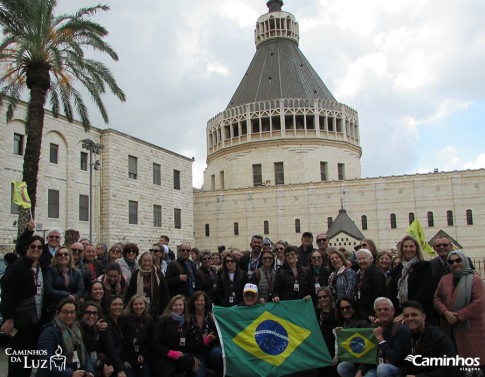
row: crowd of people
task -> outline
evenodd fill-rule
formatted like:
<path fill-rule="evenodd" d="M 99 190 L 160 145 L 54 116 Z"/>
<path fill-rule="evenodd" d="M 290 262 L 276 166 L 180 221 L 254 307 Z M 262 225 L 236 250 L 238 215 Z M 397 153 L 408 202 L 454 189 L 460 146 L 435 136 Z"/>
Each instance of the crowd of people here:
<path fill-rule="evenodd" d="M 4 322 L 0 329 L 11 337 L 12 351 L 45 350 L 36 356 L 43 360 L 62 355 L 67 360 L 64 370 L 37 367 L 37 376 L 109 377 L 190 376 L 222 376 L 223 364 L 222 350 L 211 309 L 213 304 L 225 307 L 262 304 L 284 300 L 312 300 L 324 341 L 321 345 L 315 344 L 315 353 L 327 347 L 334 363 L 318 370 L 300 372 L 301 376 L 355 377 L 434 376 L 482 375 L 485 362 L 485 289 L 481 278 L 475 273 L 470 259 L 460 250 L 453 250 L 449 238 L 439 236 L 434 240 L 435 258 L 426 261 L 417 241 L 409 235 L 399 241 L 397 251 L 379 251 L 373 240 L 365 239 L 353 250 L 331 247 L 325 233 L 317 235 L 315 248 L 311 232 L 303 233 L 301 246 L 292 246 L 283 241 L 272 244 L 257 234 L 252 237 L 248 250 L 200 250 L 185 242 L 180 245 L 176 254 L 168 247 L 169 237 L 163 236 L 142 252 L 136 243 L 114 244 L 109 248 L 104 244 L 92 245 L 86 238 L 67 246 L 61 244 L 61 230 L 50 230 L 46 241 L 35 233 L 35 223 L 31 220 L 16 246 L 17 259 L 9 257 L 10 263 L 2 280 L 1 312 Z M 374 364 L 361 364 L 339 360 L 335 334 L 342 328 L 365 328 L 372 327 L 378 346 L 378 357 Z M 437 358 L 458 356 L 463 359 L 457 365 L 416 363 L 408 355 Z M 31 364 L 10 359 L 8 377 L 31 376 Z M 476 360 L 472 366 L 466 362 L 467 357 Z"/>

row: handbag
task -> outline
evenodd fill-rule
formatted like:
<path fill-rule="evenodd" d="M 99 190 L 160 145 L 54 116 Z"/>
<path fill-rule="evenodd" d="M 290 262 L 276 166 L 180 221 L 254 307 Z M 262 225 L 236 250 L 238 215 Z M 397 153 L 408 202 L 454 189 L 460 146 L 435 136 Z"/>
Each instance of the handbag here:
<path fill-rule="evenodd" d="M 14 318 L 14 323 L 17 328 L 25 327 L 35 325 L 39 323 L 38 317 L 37 316 L 37 312 L 35 300 L 34 296 L 32 296 L 18 301 L 15 309 Z"/>

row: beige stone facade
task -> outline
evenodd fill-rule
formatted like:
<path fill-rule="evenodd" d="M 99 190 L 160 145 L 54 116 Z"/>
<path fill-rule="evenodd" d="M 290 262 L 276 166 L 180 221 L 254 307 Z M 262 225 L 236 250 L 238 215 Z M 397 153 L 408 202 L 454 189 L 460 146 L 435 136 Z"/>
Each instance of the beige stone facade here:
<path fill-rule="evenodd" d="M 71 228 L 79 231 L 82 238 L 89 236 L 89 222 L 80 212 L 86 213 L 86 201 L 82 202 L 80 195 L 84 195 L 84 199 L 89 199 L 89 152 L 82 148 L 82 140 L 87 138 L 104 145 L 104 149 L 92 159 L 100 159 L 100 171 L 93 170 L 93 242 L 105 242 L 109 244 L 120 241 L 138 243 L 144 251 L 164 233 L 171 237 L 171 246 L 185 240 L 193 241 L 193 215 L 192 160 L 152 144 L 140 140 L 112 129 L 101 130 L 93 127 L 87 134 L 79 122 L 69 123 L 64 117 L 54 118 L 46 111 L 38 184 L 36 222 L 45 230 L 56 228 L 63 230 Z M 0 113 L 0 191 L 3 211 L 0 220 L 0 244 L 11 244 L 16 237 L 16 228 L 13 224 L 17 219 L 15 206 L 11 206 L 11 179 L 21 180 L 26 137 L 24 121 L 26 109 L 21 105 L 15 115 L 15 120 L 6 125 L 4 112 Z M 48 209 L 49 190 L 58 192 L 59 202 L 57 214 L 49 216 Z M 130 224 L 129 211 L 130 202 L 137 204 L 136 224 Z M 136 176 L 129 176 L 129 157 L 136 159 Z M 57 163 L 51 162 L 51 144 L 57 145 Z M 81 163 L 81 153 L 85 153 L 85 162 Z M 21 141 L 21 151 L 17 150 L 19 137 Z M 175 218 L 175 212 L 179 212 L 180 220 Z M 51 208 L 55 211 L 55 202 Z"/>
<path fill-rule="evenodd" d="M 435 173 L 299 184 L 295 185 L 270 186 L 211 192 L 196 192 L 194 206 L 194 224 L 195 242 L 198 247 L 214 250 L 220 245 L 248 248 L 252 234 L 260 234 L 274 241 L 284 239 L 293 244 L 300 244 L 301 234 L 305 231 L 311 231 L 315 235 L 327 231 L 329 218 L 335 219 L 342 204 L 351 218 L 366 237 L 374 240 L 380 249 L 390 249 L 407 229 L 411 212 L 422 225 L 426 236 L 429 240 L 441 229 L 459 242 L 470 256 L 484 256 L 483 247 L 485 236 L 482 230 L 485 224 L 485 169 L 466 171 L 444 172 Z M 336 246 L 354 246 L 355 240 L 340 239 Z M 432 212 L 433 226 L 428 226 L 428 212 Z M 395 215 L 396 228 L 391 228 L 391 215 Z M 362 225 L 362 216 L 366 216 L 367 230 Z M 298 233 L 295 228 L 296 219 L 301 225 Z M 238 235 L 233 234 L 236 222 Z M 264 232 L 266 220 L 268 232 Z"/>

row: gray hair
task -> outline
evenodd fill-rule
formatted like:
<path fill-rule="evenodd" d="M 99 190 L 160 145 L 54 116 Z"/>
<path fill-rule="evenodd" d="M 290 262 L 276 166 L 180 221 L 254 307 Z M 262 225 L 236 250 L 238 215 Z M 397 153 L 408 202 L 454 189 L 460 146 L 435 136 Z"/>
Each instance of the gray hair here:
<path fill-rule="evenodd" d="M 373 260 L 373 256 L 371 252 L 367 249 L 361 249 L 363 248 L 359 249 L 356 253 L 356 257 L 358 257 L 359 253 L 363 253 L 365 254 Z"/>
<path fill-rule="evenodd" d="M 50 230 L 48 234 L 48 236 L 52 235 L 54 233 L 58 233 L 62 239 L 62 234 L 61 230 L 57 228 L 54 228 Z"/>
<path fill-rule="evenodd" d="M 391 300 L 385 297 L 379 297 L 377 298 L 376 298 L 373 305 L 374 309 L 374 311 L 376 310 L 376 306 L 382 302 L 386 302 L 389 306 L 389 307 L 394 308 L 394 306 Z"/>

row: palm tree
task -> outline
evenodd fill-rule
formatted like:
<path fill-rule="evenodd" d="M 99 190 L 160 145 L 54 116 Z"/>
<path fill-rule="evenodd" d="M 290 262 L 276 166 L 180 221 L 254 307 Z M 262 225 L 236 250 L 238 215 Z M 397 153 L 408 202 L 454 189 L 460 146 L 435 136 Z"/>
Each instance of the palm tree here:
<path fill-rule="evenodd" d="M 30 92 L 27 111 L 26 124 L 27 137 L 23 168 L 23 180 L 27 183 L 33 214 L 35 210 L 37 187 L 37 180 L 44 122 L 44 106 L 48 97 L 53 115 L 57 117 L 61 109 L 69 122 L 73 122 L 73 106 L 80 117 L 86 131 L 90 126 L 88 111 L 80 93 L 72 84 L 78 80 L 88 91 L 100 111 L 105 122 L 108 123 L 108 114 L 100 96 L 109 88 L 121 101 L 125 101 L 125 95 L 108 69 L 102 62 L 85 57 L 84 49 L 88 48 L 107 54 L 114 60 L 118 60 L 117 53 L 102 39 L 108 35 L 108 31 L 101 25 L 89 19 L 98 12 L 110 10 L 107 5 L 98 5 L 81 9 L 73 14 L 55 15 L 57 0 L 0 0 L 0 26 L 4 35 L 0 45 L 0 106 L 7 102 L 7 122 L 11 121 L 16 107 L 26 87 Z M 21 211 L 19 217 L 19 232 L 28 219 L 26 213 Z"/>

